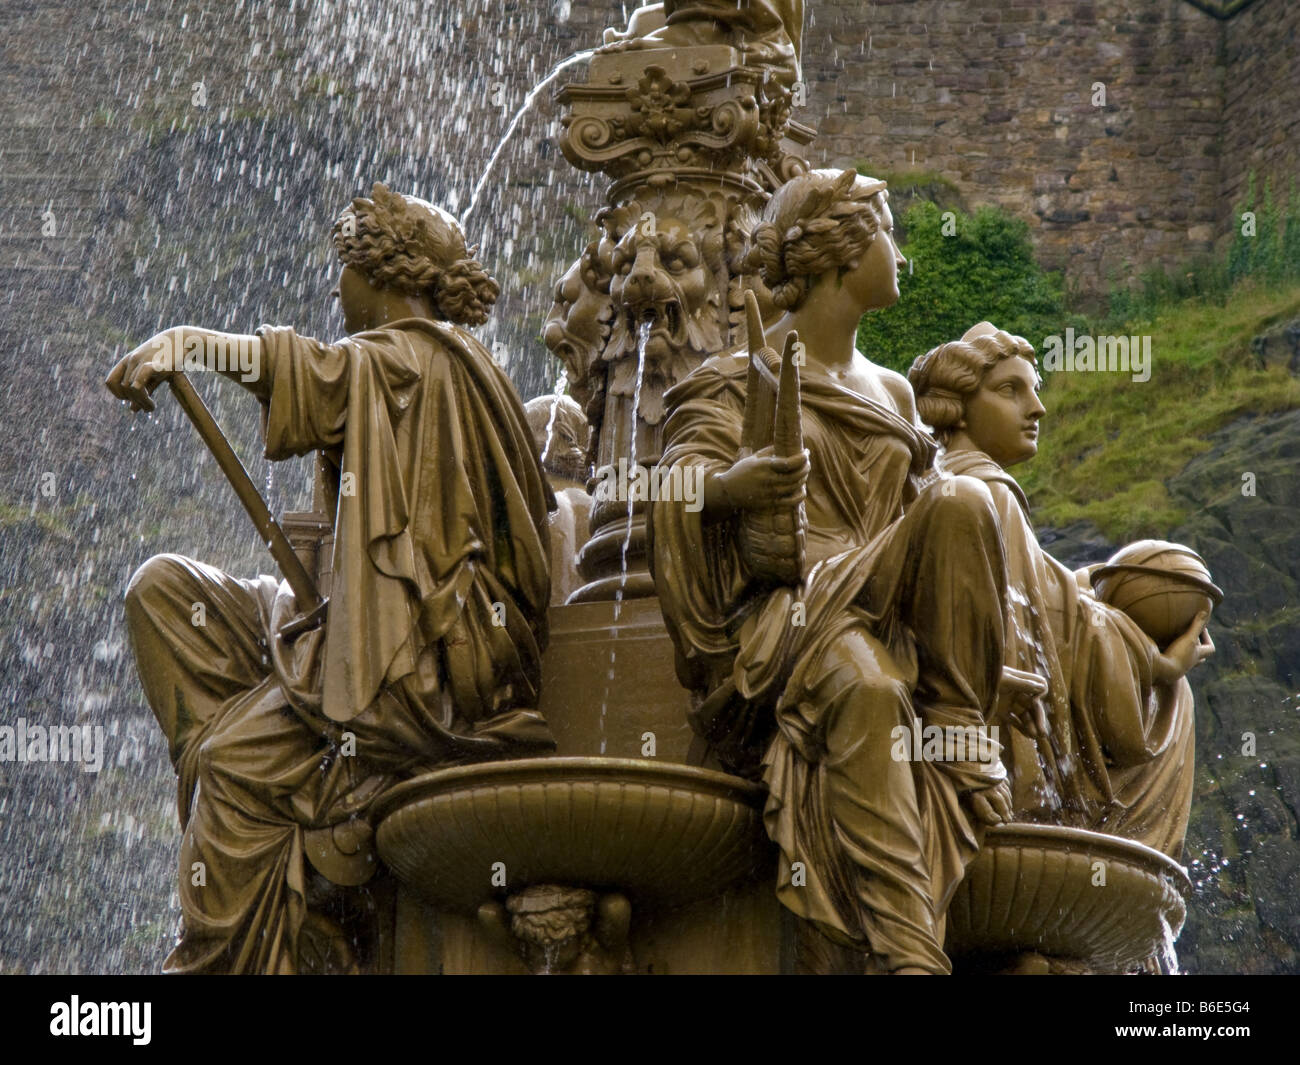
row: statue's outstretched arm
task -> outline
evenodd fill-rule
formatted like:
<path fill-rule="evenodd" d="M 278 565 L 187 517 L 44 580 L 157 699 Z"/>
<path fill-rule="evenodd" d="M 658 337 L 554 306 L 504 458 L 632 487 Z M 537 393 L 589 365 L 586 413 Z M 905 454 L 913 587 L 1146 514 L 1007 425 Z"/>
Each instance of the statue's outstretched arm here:
<path fill-rule="evenodd" d="M 119 360 L 104 382 L 112 394 L 130 403 L 133 411 L 153 411 L 152 392 L 172 374 L 189 369 L 199 369 L 215 372 L 234 380 L 264 401 L 269 400 L 270 388 L 264 348 L 259 336 L 226 333 L 189 326 L 176 326 L 157 334 Z"/>

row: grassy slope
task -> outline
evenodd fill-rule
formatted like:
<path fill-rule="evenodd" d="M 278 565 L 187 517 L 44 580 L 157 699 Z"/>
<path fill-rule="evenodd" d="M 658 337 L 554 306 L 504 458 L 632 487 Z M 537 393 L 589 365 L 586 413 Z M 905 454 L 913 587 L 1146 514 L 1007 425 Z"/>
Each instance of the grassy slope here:
<path fill-rule="evenodd" d="M 1115 542 L 1161 535 L 1178 526 L 1185 516 L 1163 487 L 1165 480 L 1182 469 L 1190 458 L 1211 446 L 1206 437 L 1242 414 L 1275 412 L 1300 407 L 1300 382 L 1280 367 L 1262 371 L 1250 349 L 1251 339 L 1278 322 L 1300 317 L 1300 288 L 1268 289 L 1247 283 L 1236 288 L 1225 306 L 1195 300 L 1171 306 L 1150 320 L 1132 322 L 1123 328 L 1096 328 L 1094 332 L 1152 336 L 1151 380 L 1140 384 L 1119 373 L 1048 373 L 1042 395 L 1047 410 L 1039 456 L 1015 471 L 1035 508 L 1035 524 L 1059 526 L 1078 520 L 1092 520 Z"/>

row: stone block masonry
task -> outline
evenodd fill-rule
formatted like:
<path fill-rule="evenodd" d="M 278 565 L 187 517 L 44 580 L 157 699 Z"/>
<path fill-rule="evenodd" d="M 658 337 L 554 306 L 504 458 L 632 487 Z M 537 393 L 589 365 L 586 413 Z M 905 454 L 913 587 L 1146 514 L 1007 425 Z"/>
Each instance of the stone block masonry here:
<path fill-rule="evenodd" d="M 1181 0 L 877 0 L 823 0 L 812 7 L 804 42 L 808 106 L 800 117 L 819 128 L 815 161 L 821 165 L 847 165 L 863 160 L 873 171 L 936 173 L 954 184 L 967 204 L 995 203 L 1028 220 L 1042 264 L 1064 270 L 1072 287 L 1094 293 L 1154 265 L 1174 267 L 1225 242 L 1233 225 L 1232 209 L 1250 170 L 1282 187 L 1300 170 L 1300 4 L 1261 0 L 1223 21 Z"/>

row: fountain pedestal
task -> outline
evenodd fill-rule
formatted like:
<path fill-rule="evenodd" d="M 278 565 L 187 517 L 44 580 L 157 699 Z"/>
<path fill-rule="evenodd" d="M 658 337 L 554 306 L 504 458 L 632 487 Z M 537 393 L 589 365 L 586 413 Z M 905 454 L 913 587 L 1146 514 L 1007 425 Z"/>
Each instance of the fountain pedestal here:
<path fill-rule="evenodd" d="M 589 889 L 598 900 L 621 895 L 631 906 L 630 971 L 642 973 L 775 973 L 789 968 L 790 922 L 772 892 L 775 852 L 762 830 L 762 786 L 697 765 L 686 715 L 690 698 L 675 677 L 672 646 L 655 598 L 622 603 L 598 602 L 552 608 L 550 642 L 543 661 L 543 710 L 558 742 L 557 756 L 439 770 L 402 785 L 386 796 L 376 818 L 379 854 L 401 883 L 397 905 L 395 967 L 399 972 L 495 973 L 529 971 L 513 944 L 503 943 L 484 905 L 508 906 L 527 889 L 543 885 Z"/>
<path fill-rule="evenodd" d="M 555 946 L 563 971 L 662 973 L 789 973 L 795 971 L 794 920 L 778 903 L 774 893 L 776 852 L 762 829 L 763 786 L 701 766 L 684 715 L 690 701 L 674 675 L 672 648 L 655 599 L 621 604 L 591 603 L 553 609 L 551 643 L 543 662 L 544 710 L 558 741 L 558 756 L 441 769 L 400 785 L 384 797 L 376 816 L 378 853 L 398 880 L 392 968 L 397 972 L 516 973 L 530 972 L 528 944 L 501 929 L 539 927 L 557 940 L 572 939 L 571 958 Z M 949 906 L 946 947 L 958 974 L 1025 968 L 1049 973 L 1134 971 L 1165 952 L 1182 927 L 1189 881 L 1178 863 L 1142 844 L 1091 831 L 1053 826 L 1014 824 L 992 829 Z M 603 969 L 577 948 L 583 934 L 593 943 L 601 904 L 630 906 L 630 926 Z M 536 895 L 587 892 L 589 915 L 581 921 Z"/>
<path fill-rule="evenodd" d="M 760 208 L 770 193 L 808 165 L 797 153 L 811 140 L 814 131 L 790 120 L 794 96 L 788 77 L 770 65 L 748 62 L 735 46 L 717 44 L 679 47 L 664 45 L 596 54 L 584 83 L 563 85 L 555 95 L 563 111 L 559 148 L 574 167 L 610 177 L 609 207 L 596 217 L 600 232 L 562 282 L 546 328 L 547 343 L 564 364 L 574 396 L 582 403 L 593 428 L 592 455 L 599 479 L 617 473 L 621 465 L 651 467 L 661 451 L 665 392 L 706 359 L 744 341 L 743 291 L 763 287 L 737 260 L 745 214 Z M 645 523 L 641 500 L 598 498 L 591 515 L 592 537 L 579 554 L 579 568 L 586 582 L 569 600 L 575 604 L 655 595 L 645 558 Z"/>
<path fill-rule="evenodd" d="M 550 642 L 543 658 L 541 710 L 555 735 L 559 755 L 640 758 L 686 764 L 701 764 L 689 754 L 695 738 L 686 718 L 691 698 L 676 678 L 672 644 L 663 621 L 657 598 L 637 598 L 619 604 L 608 601 L 553 607 L 550 613 Z"/>
<path fill-rule="evenodd" d="M 511 926 L 524 935 L 517 902 L 538 889 L 584 891 L 594 899 L 620 899 L 630 906 L 630 929 L 618 945 L 617 972 L 780 972 L 782 916 L 770 889 L 773 856 L 761 827 L 762 788 L 720 773 L 650 760 L 556 757 L 453 768 L 424 775 L 394 789 L 379 812 L 378 852 L 412 895 L 398 910 L 398 966 L 445 972 L 507 972 L 520 970 L 518 958 L 492 929 L 492 918 L 505 904 L 517 918 Z M 554 906 L 550 931 L 556 941 L 588 932 Z"/>

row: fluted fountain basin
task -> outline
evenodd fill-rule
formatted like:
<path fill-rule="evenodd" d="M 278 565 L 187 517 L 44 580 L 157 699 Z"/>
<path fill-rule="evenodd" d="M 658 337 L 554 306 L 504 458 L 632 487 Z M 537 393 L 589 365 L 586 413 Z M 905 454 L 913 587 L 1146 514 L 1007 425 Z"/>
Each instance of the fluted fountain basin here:
<path fill-rule="evenodd" d="M 1149 958 L 1167 956 L 1186 916 L 1185 895 L 1192 889 L 1185 870 L 1167 856 L 1138 842 L 1083 829 L 1030 824 L 999 825 L 988 832 L 984 847 L 970 866 L 949 907 L 946 949 L 954 958 L 1032 953 L 1080 962 L 1095 971 L 1132 971 Z"/>
<path fill-rule="evenodd" d="M 712 897 L 758 871 L 769 852 L 760 817 L 764 794 L 760 786 L 719 772 L 650 760 L 557 756 L 463 766 L 431 772 L 395 787 L 378 804 L 377 846 L 382 859 L 409 888 L 436 906 L 471 914 L 486 900 L 515 893 L 531 884 L 554 883 L 623 892 L 636 906 L 672 907 Z"/>

